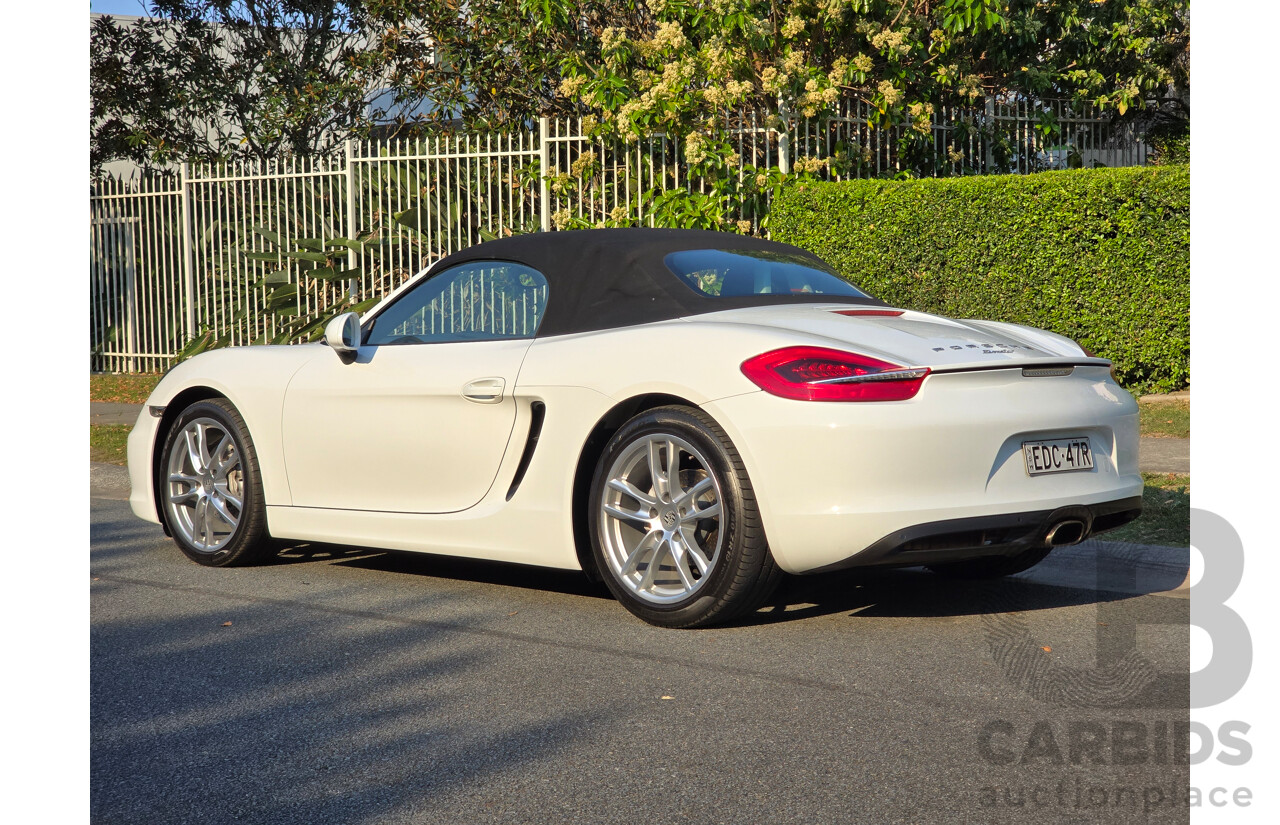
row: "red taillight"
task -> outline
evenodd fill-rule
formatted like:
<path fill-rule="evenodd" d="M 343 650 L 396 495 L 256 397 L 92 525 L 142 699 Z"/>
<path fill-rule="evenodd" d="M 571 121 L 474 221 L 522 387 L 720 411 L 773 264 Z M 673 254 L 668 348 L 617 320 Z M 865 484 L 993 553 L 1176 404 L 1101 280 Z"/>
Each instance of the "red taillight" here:
<path fill-rule="evenodd" d="M 916 395 L 930 370 L 925 367 L 903 367 L 866 356 L 820 347 L 797 346 L 772 351 L 750 358 L 741 365 L 742 372 L 763 390 L 780 397 L 812 401 L 885 401 L 910 399 Z"/>

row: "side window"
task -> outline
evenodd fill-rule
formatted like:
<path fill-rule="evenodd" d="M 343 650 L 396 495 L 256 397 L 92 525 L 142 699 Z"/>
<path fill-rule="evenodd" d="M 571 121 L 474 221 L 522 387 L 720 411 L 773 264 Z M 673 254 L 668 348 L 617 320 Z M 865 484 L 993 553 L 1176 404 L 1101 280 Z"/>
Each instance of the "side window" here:
<path fill-rule="evenodd" d="M 547 282 L 541 273 L 522 264 L 500 261 L 477 261 L 459 265 L 443 271 L 411 290 L 377 316 L 365 335 L 365 345 L 394 345 L 523 338 L 534 336 L 544 314 L 548 293 Z"/>

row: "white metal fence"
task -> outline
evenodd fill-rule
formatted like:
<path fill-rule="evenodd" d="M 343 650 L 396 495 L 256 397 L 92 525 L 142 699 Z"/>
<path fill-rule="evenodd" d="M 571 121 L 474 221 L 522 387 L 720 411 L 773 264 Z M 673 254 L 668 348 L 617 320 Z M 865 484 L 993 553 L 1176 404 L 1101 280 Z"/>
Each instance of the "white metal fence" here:
<path fill-rule="evenodd" d="M 348 142 L 344 155 L 215 165 L 185 164 L 175 172 L 96 181 L 91 188 L 91 369 L 98 371 L 151 371 L 164 369 L 187 340 L 209 328 L 241 345 L 275 334 L 281 311 L 308 314 L 353 294 L 362 299 L 379 297 L 443 256 L 492 236 L 551 229 L 566 216 L 591 225 L 607 220 L 649 225 L 655 222 L 649 192 L 706 188 L 706 181 L 690 177 L 679 146 L 661 134 L 625 144 L 588 136 L 579 121 L 541 119 L 537 128 L 515 133 L 449 134 L 409 141 Z M 730 125 L 742 169 L 778 167 L 786 172 L 812 158 L 827 160 L 817 174 L 832 179 L 885 176 L 904 171 L 938 175 L 1027 172 L 1078 165 L 1142 165 L 1148 150 L 1131 127 L 1115 128 L 1108 119 L 1055 102 L 1003 105 L 990 100 L 980 109 L 936 111 L 928 133 L 903 141 L 906 126 L 875 128 L 864 103 L 846 104 L 835 116 L 779 122 L 748 112 L 735 113 Z M 306 256 L 336 238 L 361 239 L 345 252 L 345 270 L 321 269 Z M 271 273 L 276 282 L 285 277 L 298 288 L 271 304 L 261 281 Z M 758 223 L 760 205 L 746 202 L 732 218 Z"/>

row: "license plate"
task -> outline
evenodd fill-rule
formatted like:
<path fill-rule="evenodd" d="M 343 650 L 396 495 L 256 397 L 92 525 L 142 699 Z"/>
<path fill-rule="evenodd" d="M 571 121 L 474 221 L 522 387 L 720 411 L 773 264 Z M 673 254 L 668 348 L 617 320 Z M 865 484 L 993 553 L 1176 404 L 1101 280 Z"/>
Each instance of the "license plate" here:
<path fill-rule="evenodd" d="M 1094 466 L 1092 453 L 1087 437 L 1029 442 L 1023 442 L 1022 447 L 1026 470 L 1030 477 L 1044 474 L 1091 470 Z"/>

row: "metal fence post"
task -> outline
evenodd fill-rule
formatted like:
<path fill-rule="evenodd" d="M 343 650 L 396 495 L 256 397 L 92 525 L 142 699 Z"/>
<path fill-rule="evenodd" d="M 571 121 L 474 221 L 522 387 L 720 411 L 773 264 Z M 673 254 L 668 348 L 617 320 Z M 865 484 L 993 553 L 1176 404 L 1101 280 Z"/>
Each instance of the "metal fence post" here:
<path fill-rule="evenodd" d="M 985 150 L 983 174 L 990 174 L 994 163 L 994 144 L 996 132 L 995 98 L 988 95 L 985 99 L 985 115 L 984 146 Z"/>
<path fill-rule="evenodd" d="M 352 139 L 348 138 L 345 142 L 345 158 L 346 212 L 346 238 L 354 242 L 356 235 L 355 177 L 354 172 L 354 148 Z M 355 270 L 357 266 L 357 254 L 355 249 L 348 246 L 347 264 L 348 270 Z M 354 304 L 357 294 L 357 285 L 355 277 L 350 277 L 348 281 L 348 299 Z"/>
<path fill-rule="evenodd" d="M 784 174 L 789 174 L 791 170 L 789 125 L 789 110 L 785 103 L 780 98 L 779 103 L 779 119 L 782 127 L 778 139 L 779 170 Z"/>
<path fill-rule="evenodd" d="M 551 230 L 550 190 L 547 178 L 549 174 L 550 161 L 549 118 L 544 116 L 539 118 L 539 185 L 540 219 L 541 231 L 546 232 Z"/>
<path fill-rule="evenodd" d="M 192 226 L 192 212 L 190 198 L 189 171 L 189 163 L 182 162 L 180 169 L 181 208 L 182 222 L 182 265 L 183 269 L 186 336 L 187 341 L 196 335 L 196 314 L 194 272 Z M 179 346 L 185 345 L 185 339 Z"/>

